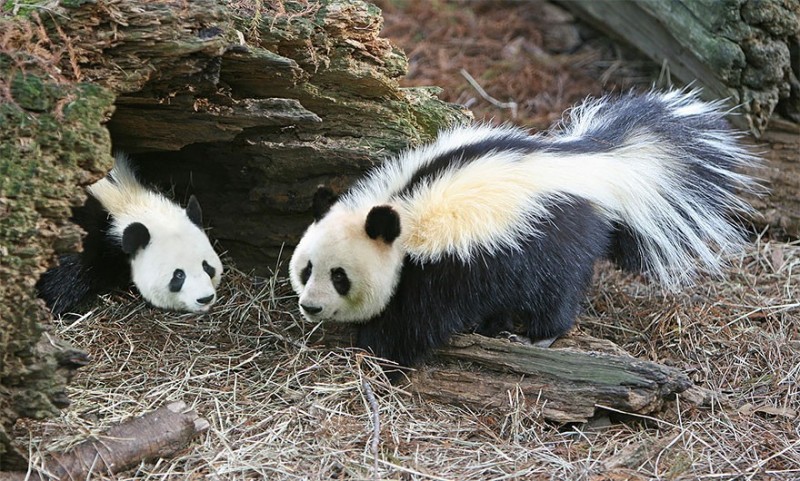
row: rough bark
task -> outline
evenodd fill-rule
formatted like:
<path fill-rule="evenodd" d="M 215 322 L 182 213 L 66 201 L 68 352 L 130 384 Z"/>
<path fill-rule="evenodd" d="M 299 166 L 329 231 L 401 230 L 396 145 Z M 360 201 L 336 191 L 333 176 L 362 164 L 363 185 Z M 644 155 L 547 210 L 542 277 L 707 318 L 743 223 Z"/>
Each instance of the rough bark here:
<path fill-rule="evenodd" d="M 465 334 L 454 336 L 447 346 L 440 348 L 430 361 L 420 366 L 409 376 L 410 384 L 406 389 L 426 399 L 478 409 L 489 408 L 500 412 L 518 408 L 510 403 L 511 399 L 525 399 L 524 410 L 540 414 L 545 419 L 557 422 L 585 422 L 604 407 L 629 413 L 647 414 L 661 409 L 665 401 L 692 388 L 693 384 L 685 374 L 674 368 L 634 358 L 612 342 L 587 336 L 568 336 L 558 340 L 551 348 L 545 349 L 506 340 Z M 319 341 L 332 346 L 351 346 L 354 332 L 342 327 L 331 327 Z M 690 401 L 702 402 L 703 393 L 691 390 L 688 397 Z"/>
<path fill-rule="evenodd" d="M 69 403 L 63 388 L 76 368 L 88 361 L 85 354 L 51 337 L 41 323 L 49 317 L 43 303 L 35 299 L 34 287 L 39 275 L 52 260 L 54 252 L 74 251 L 79 247 L 81 231 L 67 220 L 71 207 L 84 201 L 83 186 L 101 176 L 111 165 L 109 134 L 101 125 L 112 110 L 113 94 L 95 84 L 69 82 L 56 68 L 57 59 L 41 46 L 50 41 L 47 35 L 31 26 L 31 22 L 19 19 L 0 19 L 0 122 L 0 270 L 0 469 L 12 467 L 23 462 L 21 456 L 10 448 L 7 430 L 19 416 L 42 418 L 53 414 Z"/>
<path fill-rule="evenodd" d="M 185 412 L 186 404 L 182 402 L 175 402 L 112 428 L 95 439 L 89 439 L 62 453 L 47 453 L 36 463 L 36 468 L 31 472 L 0 472 L 0 479 L 8 481 L 47 481 L 51 480 L 72 481 L 89 479 L 97 475 L 111 475 L 130 469 L 143 461 L 167 457 L 182 449 L 197 435 L 208 429 L 209 422 L 199 417 L 193 410 Z"/>
<path fill-rule="evenodd" d="M 658 62 L 668 67 L 670 72 L 683 82 L 704 87 L 710 99 L 729 98 L 733 106 L 742 104 L 743 115 L 738 118 L 758 137 L 765 129 L 773 112 L 780 103 L 780 111 L 800 123 L 800 63 L 797 56 L 800 31 L 800 2 L 775 0 L 750 1 L 740 0 L 682 0 L 666 2 L 658 0 L 635 1 L 563 2 L 564 6 L 603 30 L 623 39 Z"/>
<path fill-rule="evenodd" d="M 41 8 L 20 3 L 2 5 L 14 13 L 0 19 L 0 224 L 0 469 L 18 466 L 25 461 L 12 450 L 7 430 L 19 416 L 46 417 L 67 403 L 63 387 L 75 367 L 86 361 L 83 355 L 42 334 L 48 315 L 33 291 L 38 276 L 61 254 L 79 250 L 81 232 L 68 221 L 71 208 L 85 201 L 84 187 L 104 174 L 112 165 L 111 146 L 134 153 L 146 179 L 178 194 L 177 201 L 196 193 L 224 249 L 243 267 L 268 272 L 284 242 L 293 243 L 306 223 L 310 194 L 320 181 L 342 186 L 382 154 L 430 138 L 438 128 L 467 116 L 458 108 L 438 101 L 429 89 L 399 89 L 396 78 L 405 72 L 406 57 L 378 35 L 381 25 L 380 10 L 360 0 L 266 2 L 71 0 Z"/>
<path fill-rule="evenodd" d="M 749 199 L 759 215 L 755 221 L 758 225 L 768 225 L 772 233 L 785 235 L 791 238 L 800 238 L 800 124 L 777 118 L 774 118 L 753 149 L 761 154 L 765 161 L 763 167 L 752 172 L 755 177 L 762 179 L 768 191 L 765 195 Z"/>

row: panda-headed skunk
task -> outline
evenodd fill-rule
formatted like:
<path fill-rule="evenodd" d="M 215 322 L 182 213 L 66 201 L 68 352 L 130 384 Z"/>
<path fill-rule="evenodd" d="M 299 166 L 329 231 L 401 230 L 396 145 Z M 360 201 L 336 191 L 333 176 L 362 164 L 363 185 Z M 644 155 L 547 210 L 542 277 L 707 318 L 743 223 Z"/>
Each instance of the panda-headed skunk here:
<path fill-rule="evenodd" d="M 608 257 L 623 269 L 648 273 L 669 290 L 688 284 L 700 268 L 719 273 L 723 256 L 740 248 L 745 240 L 735 216 L 751 209 L 735 192 L 755 189 L 752 179 L 735 171 L 758 161 L 736 143 L 738 135 L 728 128 L 719 104 L 702 102 L 695 92 L 673 91 L 588 100 L 571 110 L 565 124 L 546 135 L 530 135 L 516 128 L 479 125 L 455 128 L 441 133 L 436 141 L 381 164 L 339 198 L 322 186 L 313 197 L 314 221 L 305 232 L 290 261 L 290 278 L 302 313 L 308 320 L 360 323 L 357 346 L 408 367 L 456 333 L 472 329 L 491 336 L 523 323 L 531 340 L 550 340 L 571 328 L 591 280 L 596 259 Z"/>
<path fill-rule="evenodd" d="M 87 297 L 126 287 L 132 282 L 144 298 L 153 306 L 165 309 L 193 312 L 207 312 L 216 300 L 216 290 L 223 272 L 223 266 L 203 229 L 201 208 L 196 198 L 191 195 L 186 210 L 159 193 L 145 187 L 138 181 L 126 155 L 116 154 L 114 167 L 107 176 L 88 187 L 89 196 L 85 205 L 75 210 L 73 220 L 87 232 L 82 253 L 60 257 L 59 265 L 44 273 L 37 284 L 38 293 L 55 315 L 71 311 Z"/>

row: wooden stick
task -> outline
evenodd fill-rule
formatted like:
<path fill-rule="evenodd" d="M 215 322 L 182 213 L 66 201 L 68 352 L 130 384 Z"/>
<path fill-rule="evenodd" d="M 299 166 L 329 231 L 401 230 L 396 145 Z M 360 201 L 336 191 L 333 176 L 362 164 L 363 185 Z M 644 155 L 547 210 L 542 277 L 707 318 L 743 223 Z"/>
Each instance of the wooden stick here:
<path fill-rule="evenodd" d="M 49 481 L 53 480 L 68 481 L 86 480 L 93 474 L 111 474 L 124 471 L 135 466 L 143 460 L 168 457 L 186 446 L 192 438 L 208 429 L 209 423 L 192 411 L 184 412 L 187 405 L 183 402 L 175 402 L 111 428 L 108 432 L 95 439 L 86 440 L 65 453 L 52 453 L 44 455 L 41 465 L 26 477 L 27 473 L 0 472 L 0 479 L 11 481 Z"/>

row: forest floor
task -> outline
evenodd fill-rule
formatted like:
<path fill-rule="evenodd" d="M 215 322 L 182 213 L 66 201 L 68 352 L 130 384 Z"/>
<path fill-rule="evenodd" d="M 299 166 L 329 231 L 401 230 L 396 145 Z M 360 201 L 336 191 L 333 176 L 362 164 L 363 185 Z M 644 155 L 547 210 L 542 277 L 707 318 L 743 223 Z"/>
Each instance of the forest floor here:
<path fill-rule="evenodd" d="M 800 243 L 771 240 L 766 231 L 718 277 L 701 277 L 696 285 L 678 294 L 661 293 L 639 276 L 625 275 L 605 265 L 598 266 L 594 286 L 576 329 L 596 337 L 610 339 L 634 356 L 679 368 L 714 395 L 707 406 L 695 406 L 678 398 L 650 416 L 621 416 L 603 411 L 588 423 L 557 425 L 540 419 L 534 400 L 510 397 L 507 410 L 473 410 L 427 402 L 386 384 L 374 360 L 355 350 L 326 348 L 309 341 L 314 327 L 302 323 L 287 280 L 279 277 L 259 278 L 231 269 L 226 273 L 217 307 L 207 316 L 163 312 L 146 306 L 134 293 L 118 293 L 103 297 L 90 312 L 55 320 L 57 335 L 88 351 L 94 361 L 80 372 L 68 391 L 74 404 L 58 418 L 45 422 L 19 422 L 14 435 L 35 462 L 43 452 L 63 449 L 105 427 L 181 399 L 211 423 L 210 429 L 178 455 L 108 478 L 99 473 L 91 479 L 220 479 L 589 480 L 800 479 Z M 480 120 L 515 123 L 539 131 L 559 121 L 565 109 L 590 94 L 670 85 L 669 71 L 615 45 L 550 3 L 526 2 L 511 4 L 409 0 L 382 3 L 386 18 L 384 34 L 406 51 L 411 65 L 406 84 L 442 86 L 442 99 L 467 105 Z M 377 459 L 372 450 L 374 417 L 364 380 L 377 391 L 379 428 Z"/>

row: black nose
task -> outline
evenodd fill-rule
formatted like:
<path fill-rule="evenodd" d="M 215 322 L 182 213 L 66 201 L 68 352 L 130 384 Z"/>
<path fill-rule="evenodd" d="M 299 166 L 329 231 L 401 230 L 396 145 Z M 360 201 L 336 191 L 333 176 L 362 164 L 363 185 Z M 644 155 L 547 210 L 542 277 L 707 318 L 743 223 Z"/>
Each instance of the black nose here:
<path fill-rule="evenodd" d="M 214 294 L 208 296 L 200 298 L 197 299 L 196 302 L 203 305 L 207 304 L 213 301 L 215 296 Z"/>
<path fill-rule="evenodd" d="M 313 315 L 316 314 L 320 313 L 323 309 L 322 307 L 314 306 L 307 305 L 301 304 L 301 308 L 308 313 Z"/>

